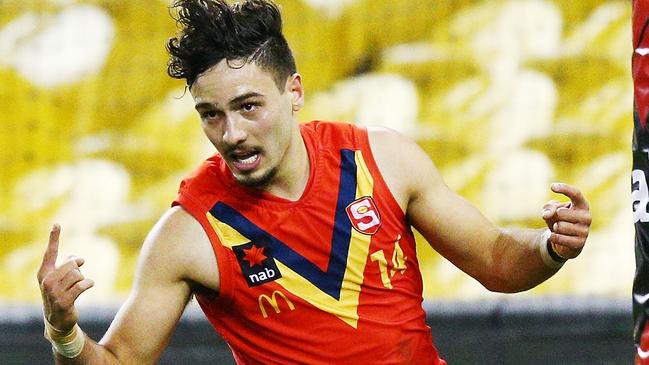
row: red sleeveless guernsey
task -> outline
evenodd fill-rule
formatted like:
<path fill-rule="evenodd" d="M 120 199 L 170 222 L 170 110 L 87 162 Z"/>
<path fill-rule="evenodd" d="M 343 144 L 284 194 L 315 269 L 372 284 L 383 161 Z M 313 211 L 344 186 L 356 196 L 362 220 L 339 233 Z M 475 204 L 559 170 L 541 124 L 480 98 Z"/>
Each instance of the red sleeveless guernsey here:
<path fill-rule="evenodd" d="M 220 292 L 202 291 L 195 293 L 200 306 L 216 330 L 228 343 L 238 364 L 429 364 L 444 365 L 432 343 L 430 328 L 425 323 L 425 314 L 422 308 L 422 281 L 416 254 L 414 237 L 402 211 L 385 183 L 372 156 L 366 129 L 348 124 L 325 122 L 312 122 L 300 126 L 310 161 L 310 177 L 302 197 L 297 201 L 290 201 L 237 184 L 219 154 L 210 158 L 196 171 L 182 182 L 176 204 L 180 204 L 201 223 L 213 246 L 220 274 Z"/>

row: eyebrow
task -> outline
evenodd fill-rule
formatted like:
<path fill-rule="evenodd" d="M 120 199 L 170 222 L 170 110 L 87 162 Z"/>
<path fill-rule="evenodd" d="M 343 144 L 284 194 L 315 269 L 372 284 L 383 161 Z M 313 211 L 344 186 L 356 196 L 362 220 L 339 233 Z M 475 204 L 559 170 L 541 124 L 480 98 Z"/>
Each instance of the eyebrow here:
<path fill-rule="evenodd" d="M 236 97 L 228 102 L 229 106 L 232 107 L 247 99 L 254 97 L 260 97 L 264 95 L 256 92 L 249 92 Z M 202 102 L 195 105 L 195 109 L 197 109 L 216 106 L 215 105 L 215 104 L 207 102 Z"/>

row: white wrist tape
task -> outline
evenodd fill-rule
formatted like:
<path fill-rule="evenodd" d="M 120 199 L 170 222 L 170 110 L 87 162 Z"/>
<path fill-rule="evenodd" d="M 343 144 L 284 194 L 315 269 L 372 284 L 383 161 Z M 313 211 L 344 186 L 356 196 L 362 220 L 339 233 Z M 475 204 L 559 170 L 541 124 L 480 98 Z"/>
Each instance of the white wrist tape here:
<path fill-rule="evenodd" d="M 551 231 L 547 228 L 542 234 L 539 240 L 538 245 L 541 257 L 544 263 L 549 267 L 555 269 L 559 269 L 564 265 L 565 261 L 559 261 L 552 257 L 549 251 L 549 245 L 551 244 L 549 240 L 551 235 Z M 558 255 L 555 253 L 556 257 Z"/>
<path fill-rule="evenodd" d="M 85 335 L 84 333 L 77 324 L 68 332 L 61 331 L 52 326 L 46 318 L 44 317 L 45 328 L 44 337 L 51 342 L 54 350 L 61 355 L 67 358 L 73 358 L 78 356 L 82 351 L 85 344 Z"/>

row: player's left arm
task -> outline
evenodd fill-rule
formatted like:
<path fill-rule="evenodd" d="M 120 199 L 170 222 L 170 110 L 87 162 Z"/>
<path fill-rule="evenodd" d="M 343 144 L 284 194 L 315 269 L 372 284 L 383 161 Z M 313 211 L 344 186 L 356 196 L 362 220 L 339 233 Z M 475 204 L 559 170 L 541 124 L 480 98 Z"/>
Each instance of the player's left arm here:
<path fill-rule="evenodd" d="M 575 258 L 581 251 L 588 235 L 591 219 L 588 203 L 577 188 L 564 184 L 552 184 L 552 190 L 568 197 L 571 202 L 550 201 L 543 206 L 542 216 L 551 231 L 549 237 L 546 229 L 506 229 L 495 226 L 479 212 L 477 208 L 447 187 L 433 163 L 417 144 L 396 132 L 387 130 L 371 130 L 370 141 L 375 158 L 388 185 L 395 196 L 402 201 L 402 206 L 410 222 L 438 252 L 462 270 L 476 279 L 490 290 L 501 292 L 518 292 L 534 287 L 553 275 L 561 265 L 548 262 L 549 257 L 543 257 L 541 244 L 547 249 L 547 239 L 551 244 L 550 250 L 566 259 Z"/>

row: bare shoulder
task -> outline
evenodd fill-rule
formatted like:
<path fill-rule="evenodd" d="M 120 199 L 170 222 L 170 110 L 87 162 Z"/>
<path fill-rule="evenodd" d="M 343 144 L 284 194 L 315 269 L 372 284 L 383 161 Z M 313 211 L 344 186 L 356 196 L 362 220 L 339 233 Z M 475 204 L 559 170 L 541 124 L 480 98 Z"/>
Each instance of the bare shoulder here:
<path fill-rule="evenodd" d="M 151 364 L 155 363 L 172 334 L 174 328 L 191 296 L 192 289 L 197 284 L 217 290 L 219 284 L 218 271 L 208 238 L 197 221 L 181 207 L 174 207 L 165 212 L 149 233 L 143 245 L 138 262 L 133 288 L 129 297 L 120 310 L 100 344 L 111 351 L 124 364 Z"/>
<path fill-rule="evenodd" d="M 408 144 L 415 143 L 410 138 L 395 130 L 386 127 L 376 126 L 367 126 L 366 128 L 369 136 L 373 151 L 375 150 L 375 143 L 377 150 L 382 150 L 391 146 L 402 144 Z"/>
<path fill-rule="evenodd" d="M 421 190 L 425 186 L 429 186 L 437 181 L 441 181 L 436 168 L 431 160 L 415 141 L 397 131 L 382 127 L 367 127 L 369 141 L 374 158 L 388 186 L 404 211 L 406 211 L 409 203 Z"/>
<path fill-rule="evenodd" d="M 179 280 L 186 280 L 215 290 L 219 289 L 219 277 L 216 259 L 207 236 L 199 222 L 180 206 L 175 206 L 166 211 L 152 229 L 146 239 L 141 252 L 140 267 L 146 272 L 146 268 L 153 268 L 157 271 L 163 270 Z"/>

